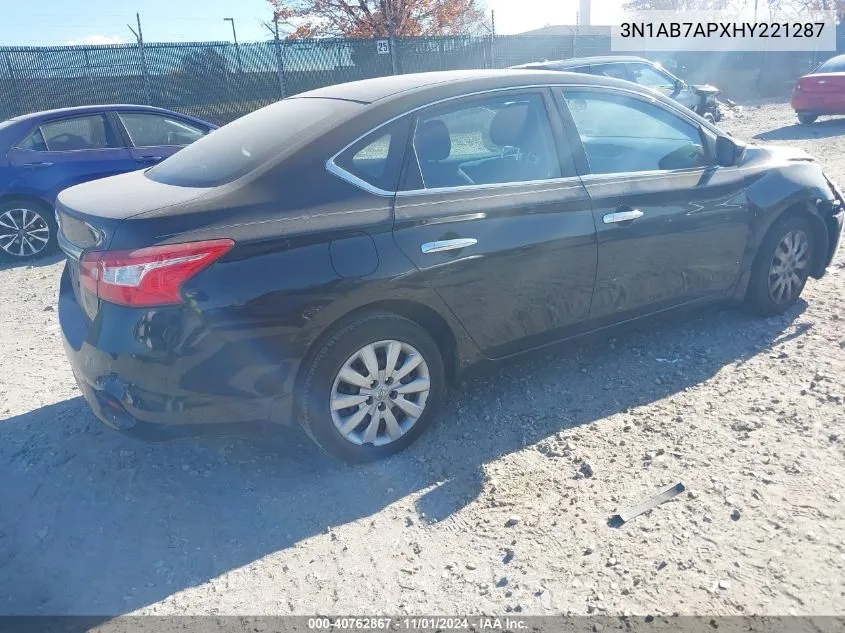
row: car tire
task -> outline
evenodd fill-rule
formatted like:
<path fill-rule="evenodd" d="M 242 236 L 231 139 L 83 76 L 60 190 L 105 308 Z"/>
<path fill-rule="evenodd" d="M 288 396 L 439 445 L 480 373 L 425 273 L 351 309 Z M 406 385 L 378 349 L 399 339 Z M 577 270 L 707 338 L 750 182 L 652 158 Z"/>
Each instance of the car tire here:
<path fill-rule="evenodd" d="M 411 445 L 431 423 L 444 394 L 445 382 L 443 360 L 437 344 L 425 330 L 412 321 L 389 313 L 371 313 L 358 316 L 333 328 L 306 363 L 298 392 L 296 411 L 301 425 L 309 436 L 326 452 L 346 462 L 357 463 L 376 461 L 401 451 Z M 388 371 L 388 364 L 392 365 L 394 371 Z"/>
<path fill-rule="evenodd" d="M 769 230 L 759 248 L 752 269 L 750 282 L 746 297 L 746 305 L 754 312 L 762 316 L 770 316 L 782 313 L 788 309 L 798 300 L 808 278 L 814 258 L 816 246 L 814 233 L 807 219 L 796 215 L 790 215 L 780 220 Z"/>
<path fill-rule="evenodd" d="M 0 258 L 9 261 L 25 261 L 51 254 L 56 250 L 56 235 L 57 229 L 54 212 L 46 204 L 24 199 L 17 199 L 0 203 Z M 25 230 L 24 234 L 19 232 Z"/>
<path fill-rule="evenodd" d="M 811 124 L 817 120 L 818 115 L 812 114 L 797 114 L 797 117 L 800 124 L 805 125 Z"/>

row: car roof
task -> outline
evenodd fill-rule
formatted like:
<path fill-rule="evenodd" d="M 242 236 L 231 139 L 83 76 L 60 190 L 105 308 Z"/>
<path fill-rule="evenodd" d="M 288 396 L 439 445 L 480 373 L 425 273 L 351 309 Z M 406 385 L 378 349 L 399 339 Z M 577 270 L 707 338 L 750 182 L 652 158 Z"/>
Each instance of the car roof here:
<path fill-rule="evenodd" d="M 333 85 L 296 95 L 290 98 L 324 98 L 350 101 L 364 105 L 414 96 L 422 97 L 419 93 L 443 93 L 444 98 L 451 93 L 458 94 L 470 92 L 474 89 L 481 91 L 523 86 L 565 83 L 569 81 L 580 84 L 615 85 L 631 88 L 631 84 L 617 79 L 572 73 L 549 73 L 543 70 L 503 69 L 487 70 L 440 71 L 389 76 Z"/>
<path fill-rule="evenodd" d="M 591 64 L 624 63 L 633 62 L 639 62 L 654 63 L 649 60 L 641 57 L 633 56 L 597 56 L 591 57 L 572 58 L 560 60 L 547 60 L 512 66 L 511 68 L 517 69 L 522 68 L 536 68 L 539 66 L 545 67 L 564 68 L 578 67 Z"/>
<path fill-rule="evenodd" d="M 58 116 L 97 113 L 107 110 L 118 111 L 138 110 L 166 114 L 175 115 L 213 125 L 198 118 L 154 106 L 131 104 L 105 104 L 103 105 L 90 105 L 61 108 L 28 113 L 14 117 L 8 120 L 10 122 L 19 123 Z"/>

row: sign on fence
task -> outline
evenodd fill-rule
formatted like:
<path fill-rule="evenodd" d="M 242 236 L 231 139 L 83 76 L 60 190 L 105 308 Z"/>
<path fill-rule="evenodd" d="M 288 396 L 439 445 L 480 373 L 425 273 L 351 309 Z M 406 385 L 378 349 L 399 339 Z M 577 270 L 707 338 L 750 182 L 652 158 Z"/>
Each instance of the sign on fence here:
<path fill-rule="evenodd" d="M 389 40 L 376 40 L 377 52 L 379 54 L 390 54 L 390 47 Z"/>

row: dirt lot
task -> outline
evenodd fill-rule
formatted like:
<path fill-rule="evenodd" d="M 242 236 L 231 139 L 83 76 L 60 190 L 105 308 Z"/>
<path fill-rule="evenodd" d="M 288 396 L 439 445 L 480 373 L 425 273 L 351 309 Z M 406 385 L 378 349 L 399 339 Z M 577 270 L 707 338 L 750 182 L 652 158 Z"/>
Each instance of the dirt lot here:
<path fill-rule="evenodd" d="M 62 352 L 54 303 L 62 264 L 57 259 L 0 271 L 0 613 L 162 614 L 457 613 L 844 614 L 845 525 L 842 482 L 845 471 L 845 321 L 845 259 L 840 255 L 825 280 L 810 283 L 801 303 L 784 316 L 761 321 L 730 309 L 714 308 L 502 367 L 498 373 L 471 380 L 452 393 L 436 425 L 414 449 L 383 463 L 354 469 L 323 457 L 299 431 L 150 446 L 118 435 L 99 424 L 79 396 Z M 845 184 L 845 118 L 799 129 L 786 105 L 763 105 L 724 125 L 737 136 L 800 146 L 817 155 L 832 177 Z M 617 529 L 607 524 L 613 512 L 679 480 L 688 490 L 673 501 Z M 587 462 L 594 475 L 578 477 Z"/>

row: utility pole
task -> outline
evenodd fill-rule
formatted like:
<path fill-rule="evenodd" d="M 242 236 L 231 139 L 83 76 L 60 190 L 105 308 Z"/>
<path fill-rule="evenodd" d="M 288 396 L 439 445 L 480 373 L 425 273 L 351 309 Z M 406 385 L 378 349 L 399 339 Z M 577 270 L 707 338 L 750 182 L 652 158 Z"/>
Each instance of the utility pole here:
<path fill-rule="evenodd" d="M 149 75 L 146 60 L 144 43 L 140 17 L 140 13 L 136 13 L 137 29 L 137 33 L 130 24 L 126 25 L 136 38 L 140 52 L 143 76 L 144 76 L 146 99 L 148 105 L 152 105 L 152 100 Z"/>
<path fill-rule="evenodd" d="M 274 45 L 277 63 L 277 75 L 281 98 L 286 98 L 286 93 L 284 80 L 283 61 L 279 32 L 279 19 L 278 12 L 274 11 L 273 20 L 274 28 L 270 28 L 269 24 L 265 22 L 264 24 L 270 31 L 274 38 Z"/>
<path fill-rule="evenodd" d="M 235 22 L 233 17 L 227 17 L 222 20 L 231 22 L 232 29 L 234 42 L 235 46 L 238 63 L 239 72 L 243 72 L 241 56 L 235 28 Z"/>

